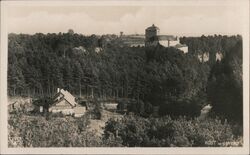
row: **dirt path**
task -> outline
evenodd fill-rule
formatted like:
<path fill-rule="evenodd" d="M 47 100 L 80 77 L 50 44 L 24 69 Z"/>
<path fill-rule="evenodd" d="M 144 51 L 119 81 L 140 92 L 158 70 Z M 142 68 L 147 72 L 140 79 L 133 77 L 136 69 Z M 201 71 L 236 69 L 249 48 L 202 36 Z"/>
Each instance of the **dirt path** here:
<path fill-rule="evenodd" d="M 122 116 L 122 115 L 117 113 L 108 111 L 106 110 L 102 110 L 101 113 L 102 117 L 101 120 L 93 119 L 90 120 L 89 129 L 91 131 L 97 132 L 95 133 L 99 136 L 103 136 L 102 135 L 104 132 L 105 123 L 111 118 L 121 118 Z"/>

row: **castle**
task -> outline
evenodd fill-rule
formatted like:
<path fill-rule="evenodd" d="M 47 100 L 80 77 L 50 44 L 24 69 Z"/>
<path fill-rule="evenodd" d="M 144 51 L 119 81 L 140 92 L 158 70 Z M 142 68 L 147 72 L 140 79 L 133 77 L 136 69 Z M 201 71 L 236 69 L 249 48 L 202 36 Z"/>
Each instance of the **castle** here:
<path fill-rule="evenodd" d="M 159 35 L 160 33 L 160 29 L 153 24 L 152 26 L 148 27 L 145 31 L 145 45 L 146 47 L 155 46 L 159 44 L 166 47 L 173 47 L 178 49 L 186 53 L 188 52 L 188 46 L 184 45 L 185 44 L 180 44 L 179 40 L 177 36 L 176 37 L 172 35 Z"/>
<path fill-rule="evenodd" d="M 121 33 L 120 38 L 122 39 L 123 43 L 131 47 L 144 46 L 149 47 L 156 46 L 159 44 L 165 47 L 174 47 L 184 52 L 182 53 L 187 53 L 188 51 L 188 46 L 184 45 L 185 44 L 180 44 L 178 37 L 171 35 L 159 35 L 160 33 L 160 29 L 153 24 L 153 25 L 145 29 L 145 35 L 137 35 L 139 34 L 131 35 L 123 35 L 123 33 Z"/>

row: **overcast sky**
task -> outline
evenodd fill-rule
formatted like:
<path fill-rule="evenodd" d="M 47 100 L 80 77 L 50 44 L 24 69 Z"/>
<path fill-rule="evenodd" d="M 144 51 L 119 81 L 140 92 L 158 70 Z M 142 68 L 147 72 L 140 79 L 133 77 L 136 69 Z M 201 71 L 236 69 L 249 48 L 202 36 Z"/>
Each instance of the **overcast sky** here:
<path fill-rule="evenodd" d="M 77 6 L 72 5 L 68 6 L 50 6 L 50 2 L 46 5 L 10 5 L 7 10 L 8 24 L 8 32 L 33 34 L 38 32 L 45 33 L 50 33 L 67 32 L 68 29 L 72 29 L 77 33 L 81 33 L 86 35 L 95 34 L 118 34 L 122 31 L 126 34 L 144 34 L 145 28 L 154 24 L 160 28 L 160 34 L 182 35 L 189 35 L 230 34 L 242 34 L 243 28 L 246 21 L 246 12 L 242 5 L 227 5 L 227 3 L 214 4 L 210 5 L 197 5 L 196 3 L 201 1 L 193 1 L 194 5 L 177 5 L 145 6 L 141 5 L 131 6 L 122 5 L 118 6 Z M 182 1 L 177 1 L 181 3 Z"/>

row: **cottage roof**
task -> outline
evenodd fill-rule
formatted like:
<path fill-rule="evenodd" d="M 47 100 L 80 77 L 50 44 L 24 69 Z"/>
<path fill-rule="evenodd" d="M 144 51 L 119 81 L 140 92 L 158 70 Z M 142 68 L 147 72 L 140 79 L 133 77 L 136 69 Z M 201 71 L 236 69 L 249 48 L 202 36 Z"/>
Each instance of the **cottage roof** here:
<path fill-rule="evenodd" d="M 75 102 L 75 98 L 71 93 L 66 90 L 62 89 L 60 89 L 60 90 L 55 96 L 55 98 L 59 96 L 61 94 L 64 96 L 62 98 L 66 100 L 68 102 L 73 106 L 76 106 L 78 104 Z"/>
<path fill-rule="evenodd" d="M 61 89 L 60 91 L 64 96 L 65 99 L 73 106 L 74 106 L 78 103 L 75 102 L 75 97 L 70 93 L 66 90 Z"/>

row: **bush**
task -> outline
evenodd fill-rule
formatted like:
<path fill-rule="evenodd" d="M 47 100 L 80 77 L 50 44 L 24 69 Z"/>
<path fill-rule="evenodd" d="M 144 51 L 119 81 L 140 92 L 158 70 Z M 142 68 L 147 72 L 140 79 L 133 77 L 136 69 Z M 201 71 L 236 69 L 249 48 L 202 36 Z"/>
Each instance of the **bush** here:
<path fill-rule="evenodd" d="M 12 126 L 8 125 L 8 133 L 9 131 L 8 138 L 8 146 L 11 147 L 23 147 L 23 142 L 20 136 L 19 135 L 19 131 Z"/>
<path fill-rule="evenodd" d="M 97 146 L 101 145 L 101 139 L 94 134 L 94 133 L 87 130 L 88 119 L 84 117 L 78 118 L 74 118 L 69 116 L 61 117 L 50 117 L 48 121 L 44 116 L 39 116 L 16 115 L 10 115 L 9 122 L 9 129 L 8 127 L 9 135 L 9 147 L 72 147 Z M 16 137 L 19 138 L 19 142 L 12 141 L 16 139 Z"/>
<path fill-rule="evenodd" d="M 150 103 L 146 101 L 147 102 L 143 102 L 142 100 L 133 100 L 129 101 L 126 103 L 128 111 L 131 112 L 132 112 L 140 116 L 144 117 L 148 117 L 153 114 L 153 107 Z"/>
<path fill-rule="evenodd" d="M 69 116 L 59 117 L 50 117 L 46 120 L 46 116 L 39 116 L 25 115 L 21 113 L 11 114 L 10 113 L 8 123 L 8 143 L 9 147 L 98 147 L 102 146 L 109 147 L 118 147 L 122 146 L 133 147 L 188 147 L 192 146 L 196 147 L 217 146 L 242 146 L 243 144 L 242 134 L 234 130 L 240 125 L 231 125 L 226 121 L 222 121 L 217 118 L 211 118 L 203 120 L 196 119 L 188 119 L 185 117 L 179 117 L 176 119 L 172 119 L 171 117 L 167 116 L 159 118 L 145 118 L 135 115 L 126 115 L 125 117 L 118 119 L 111 119 L 107 121 L 104 129 L 104 133 L 102 137 L 97 136 L 94 132 L 88 130 L 89 120 L 89 116 L 85 115 L 79 118 L 74 118 Z"/>
<path fill-rule="evenodd" d="M 179 117 L 178 119 L 174 120 L 170 117 L 144 119 L 144 118 L 136 116 L 129 116 L 118 121 L 113 120 L 109 120 L 106 124 L 104 134 L 104 138 L 107 139 L 114 135 L 114 136 L 122 145 L 132 147 L 143 147 L 147 146 L 154 147 L 163 147 L 176 146 L 180 147 L 199 146 L 223 146 L 227 144 L 230 146 L 234 146 L 236 140 L 239 147 L 241 144 L 240 138 L 235 136 L 232 131 L 232 126 L 226 122 L 222 122 L 218 119 L 209 119 L 201 121 L 197 119 L 192 119 L 188 120 L 184 117 Z"/>

